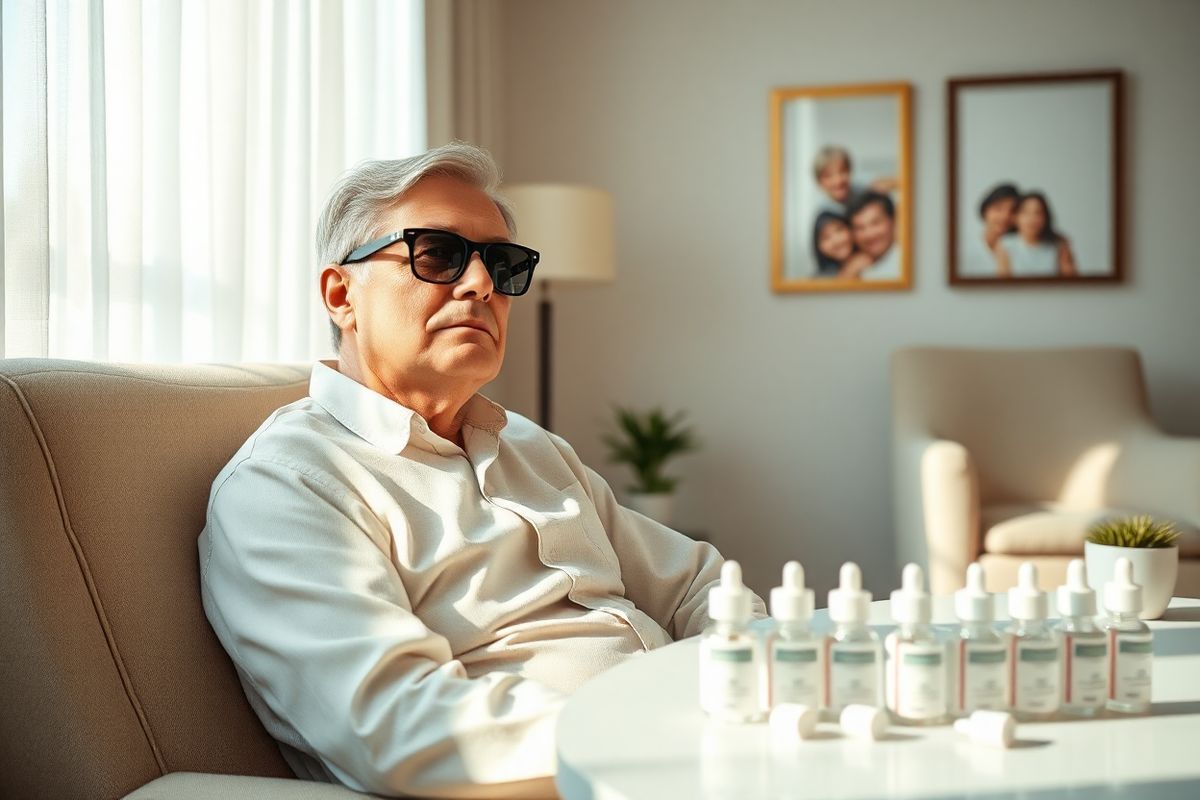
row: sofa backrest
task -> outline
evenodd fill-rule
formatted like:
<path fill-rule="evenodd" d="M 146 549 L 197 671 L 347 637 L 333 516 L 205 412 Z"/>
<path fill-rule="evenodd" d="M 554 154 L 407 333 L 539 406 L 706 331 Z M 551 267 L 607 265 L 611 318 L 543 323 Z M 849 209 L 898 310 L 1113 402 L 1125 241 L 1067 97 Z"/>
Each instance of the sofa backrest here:
<path fill-rule="evenodd" d="M 196 539 L 203 526 L 211 482 L 227 460 L 272 411 L 307 394 L 308 369 L 295 366 L 179 366 L 121 365 L 49 360 L 0 360 L 0 797 L 116 798 L 167 772 L 184 771 L 292 777 L 290 769 L 246 701 L 234 669 L 207 622 L 200 601 Z"/>
<path fill-rule="evenodd" d="M 1058 500 L 1074 467 L 1095 448 L 1113 444 L 1135 429 L 1152 427 L 1139 355 L 1134 349 L 1107 347 L 1016 350 L 927 347 L 899 349 L 892 358 L 893 424 L 897 438 L 928 437 L 955 441 L 966 446 L 978 470 L 982 502 Z"/>

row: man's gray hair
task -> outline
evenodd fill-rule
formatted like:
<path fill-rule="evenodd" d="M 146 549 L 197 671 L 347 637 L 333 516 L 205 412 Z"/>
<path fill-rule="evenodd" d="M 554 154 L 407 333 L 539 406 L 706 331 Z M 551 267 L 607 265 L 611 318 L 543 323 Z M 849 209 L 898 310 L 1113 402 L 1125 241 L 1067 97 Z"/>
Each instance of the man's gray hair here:
<path fill-rule="evenodd" d="M 515 236 L 515 223 L 510 205 L 499 193 L 501 173 L 491 155 L 480 147 L 456 140 L 407 159 L 364 161 L 347 171 L 333 187 L 318 219 L 316 235 L 316 250 L 320 267 L 339 263 L 357 247 L 391 231 L 383 230 L 388 214 L 418 181 L 429 176 L 449 176 L 457 178 L 482 190 L 495 203 L 505 222 L 510 236 Z M 340 347 L 341 332 L 331 320 L 334 348 Z"/>
<path fill-rule="evenodd" d="M 814 177 L 819 181 L 822 173 L 829 166 L 838 161 L 842 161 L 848 171 L 852 169 L 852 162 L 850 154 L 846 148 L 835 145 L 828 145 L 821 148 L 817 153 L 814 159 L 813 166 Z"/>

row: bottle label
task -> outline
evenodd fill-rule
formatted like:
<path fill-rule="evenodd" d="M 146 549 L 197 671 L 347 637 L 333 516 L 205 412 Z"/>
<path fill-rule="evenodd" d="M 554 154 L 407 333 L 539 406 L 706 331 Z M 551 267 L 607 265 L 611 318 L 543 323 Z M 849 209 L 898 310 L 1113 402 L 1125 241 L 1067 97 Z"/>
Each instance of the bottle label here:
<path fill-rule="evenodd" d="M 772 646 L 771 675 L 771 706 L 783 703 L 796 703 L 817 708 L 820 702 L 820 686 L 821 672 L 816 642 L 797 643 L 775 640 Z"/>
<path fill-rule="evenodd" d="M 1012 685 L 1010 692 L 1011 705 L 1016 711 L 1045 713 L 1055 711 L 1059 708 L 1060 680 L 1059 645 L 1055 642 L 1023 642 L 1011 636 L 1011 661 L 1010 678 Z"/>
<path fill-rule="evenodd" d="M 879 706 L 880 664 L 879 646 L 874 643 L 835 643 L 829 638 L 827 660 L 827 706 L 838 711 L 848 704 L 860 704 Z"/>
<path fill-rule="evenodd" d="M 1110 677 L 1111 683 L 1109 697 L 1119 703 L 1143 705 L 1151 703 L 1152 669 L 1153 647 L 1151 634 L 1146 633 L 1130 634 L 1122 634 L 1114 630 L 1110 632 Z"/>
<path fill-rule="evenodd" d="M 1001 710 L 1007 707 L 1008 650 L 1002 642 L 986 643 L 972 643 L 964 639 L 959 641 L 956 709 L 958 713 L 967 714 L 980 709 Z"/>
<path fill-rule="evenodd" d="M 923 644 L 896 641 L 893 634 L 888 641 L 888 655 L 891 660 L 888 669 L 888 706 L 897 715 L 904 718 L 921 720 L 934 719 L 944 716 L 947 710 L 947 681 L 945 648 L 939 645 Z"/>
<path fill-rule="evenodd" d="M 745 639 L 733 640 L 716 640 L 704 639 L 700 647 L 700 669 L 699 682 L 701 706 L 707 713 L 718 716 L 745 718 L 751 717 L 757 712 L 758 694 L 758 675 L 753 656 L 753 643 Z"/>
<path fill-rule="evenodd" d="M 1077 635 L 1065 632 L 1063 652 L 1063 702 L 1071 706 L 1093 708 L 1103 706 L 1108 693 L 1108 646 L 1103 636 L 1089 636 L 1081 640 Z"/>

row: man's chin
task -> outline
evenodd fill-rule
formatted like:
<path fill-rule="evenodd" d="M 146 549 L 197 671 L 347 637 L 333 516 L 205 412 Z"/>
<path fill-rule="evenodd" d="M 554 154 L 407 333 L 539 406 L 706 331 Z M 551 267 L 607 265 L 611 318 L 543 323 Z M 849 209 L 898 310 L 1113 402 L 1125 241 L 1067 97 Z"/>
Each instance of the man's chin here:
<path fill-rule="evenodd" d="M 476 380 L 481 385 L 494 379 L 499 373 L 503 358 L 503 352 L 498 352 L 494 342 L 489 339 L 488 344 L 472 342 L 457 345 L 439 359 L 438 372 L 450 378 Z"/>

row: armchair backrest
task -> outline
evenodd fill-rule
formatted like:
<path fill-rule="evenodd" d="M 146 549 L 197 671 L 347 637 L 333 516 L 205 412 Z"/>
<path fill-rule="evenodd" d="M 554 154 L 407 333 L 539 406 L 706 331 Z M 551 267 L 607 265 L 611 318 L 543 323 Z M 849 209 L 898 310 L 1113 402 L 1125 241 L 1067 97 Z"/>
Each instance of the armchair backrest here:
<path fill-rule="evenodd" d="M 967 448 L 977 468 L 982 503 L 1060 500 L 1073 470 L 1090 452 L 1117 443 L 1134 430 L 1152 427 L 1139 355 L 1134 349 L 1108 347 L 1003 350 L 929 347 L 901 349 L 893 357 L 893 424 L 897 438 L 921 437 L 956 441 Z"/>
<path fill-rule="evenodd" d="M 273 410 L 307 394 L 307 368 L 288 366 L 136 366 L 48 360 L 0 360 L 0 712 L 0 797 L 116 798 L 167 772 L 187 771 L 294 777 L 245 699 L 234 668 L 208 624 L 200 601 L 196 539 L 203 526 L 212 479 L 236 450 Z"/>

